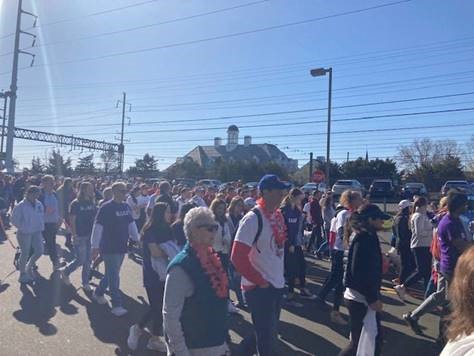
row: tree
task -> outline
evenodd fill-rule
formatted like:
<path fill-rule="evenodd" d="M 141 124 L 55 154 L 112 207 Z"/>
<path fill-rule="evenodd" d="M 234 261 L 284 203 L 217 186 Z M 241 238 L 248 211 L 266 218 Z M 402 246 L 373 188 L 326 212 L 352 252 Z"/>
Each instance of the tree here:
<path fill-rule="evenodd" d="M 44 173 L 45 169 L 45 167 L 43 163 L 39 157 L 33 157 L 32 161 L 31 162 L 31 170 L 32 174 L 39 174 Z"/>
<path fill-rule="evenodd" d="M 474 135 L 472 135 L 466 146 L 466 168 L 469 174 L 474 176 Z"/>
<path fill-rule="evenodd" d="M 360 157 L 357 159 L 352 161 L 348 161 L 342 164 L 341 169 L 341 174 L 343 178 L 350 179 L 358 179 L 363 184 L 368 187 L 371 183 L 373 179 L 381 178 L 384 179 L 390 179 L 398 182 L 399 177 L 396 164 L 395 162 L 389 159 L 384 160 L 378 159 L 368 161 Z"/>
<path fill-rule="evenodd" d="M 190 158 L 186 157 L 181 161 L 174 164 L 167 168 L 165 174 L 166 178 L 171 180 L 175 178 L 188 178 L 197 179 L 205 177 L 205 170 L 198 164 Z"/>
<path fill-rule="evenodd" d="M 85 175 L 90 174 L 94 174 L 96 169 L 95 166 L 93 159 L 94 161 L 94 156 L 95 155 L 92 154 L 85 156 L 78 159 L 78 162 L 75 168 L 75 171 L 80 174 Z"/>
<path fill-rule="evenodd" d="M 100 155 L 100 159 L 101 159 L 104 172 L 106 174 L 112 173 L 117 171 L 118 167 L 119 157 L 117 153 L 112 151 L 106 151 Z"/>
<path fill-rule="evenodd" d="M 452 141 L 433 141 L 429 139 L 425 139 L 420 141 L 416 140 L 410 146 L 404 146 L 400 148 L 400 160 L 405 169 L 405 178 L 412 180 L 423 182 L 430 191 L 439 190 L 441 186 L 446 180 L 455 179 L 464 179 L 465 176 L 461 159 L 462 151 L 456 142 Z"/>
<path fill-rule="evenodd" d="M 140 175 L 145 177 L 149 177 L 158 172 L 157 168 L 158 162 L 153 156 L 147 153 L 142 157 L 144 158 L 140 159 L 136 159 L 135 162 L 135 166 L 130 167 L 128 171 L 129 171 L 130 174 L 136 175 Z"/>
<path fill-rule="evenodd" d="M 60 176 L 70 176 L 72 173 L 71 162 L 71 158 L 69 157 L 65 159 L 59 150 L 53 150 L 48 160 L 48 164 L 46 167 L 46 172 L 53 175 Z"/>

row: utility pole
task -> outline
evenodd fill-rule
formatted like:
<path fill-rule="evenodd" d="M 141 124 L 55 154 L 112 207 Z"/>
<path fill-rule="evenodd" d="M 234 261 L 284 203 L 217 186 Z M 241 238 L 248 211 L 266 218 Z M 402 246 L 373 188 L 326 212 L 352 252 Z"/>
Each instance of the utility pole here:
<path fill-rule="evenodd" d="M 349 152 L 347 152 L 347 155 L 346 162 L 349 162 Z"/>
<path fill-rule="evenodd" d="M 125 113 L 127 104 L 129 107 L 129 111 L 131 111 L 131 104 L 127 103 L 126 100 L 126 94 L 124 91 L 122 100 L 118 100 L 117 103 L 116 107 L 118 107 L 119 103 L 122 103 L 122 117 L 121 126 L 120 141 L 118 155 L 119 153 L 119 171 L 121 176 L 123 174 L 124 156 L 124 132 L 125 120 L 126 116 Z"/>
<path fill-rule="evenodd" d="M 18 66 L 19 56 L 21 54 L 26 54 L 32 56 L 31 67 L 34 62 L 35 55 L 29 52 L 24 51 L 19 48 L 20 44 L 20 35 L 25 34 L 31 36 L 33 39 L 32 47 L 34 46 L 36 39 L 36 35 L 21 30 L 21 20 L 22 14 L 26 14 L 36 18 L 32 27 L 36 27 L 37 16 L 31 13 L 22 10 L 22 0 L 18 0 L 18 7 L 16 28 L 14 45 L 13 58 L 12 74 L 9 97 L 9 104 L 8 125 L 6 145 L 6 155 L 5 162 L 8 173 L 14 173 L 13 156 L 13 147 L 15 124 L 15 116 L 17 93 Z"/>
<path fill-rule="evenodd" d="M 309 178 L 308 182 L 311 182 L 312 181 L 313 167 L 313 152 L 310 152 L 309 167 Z"/>

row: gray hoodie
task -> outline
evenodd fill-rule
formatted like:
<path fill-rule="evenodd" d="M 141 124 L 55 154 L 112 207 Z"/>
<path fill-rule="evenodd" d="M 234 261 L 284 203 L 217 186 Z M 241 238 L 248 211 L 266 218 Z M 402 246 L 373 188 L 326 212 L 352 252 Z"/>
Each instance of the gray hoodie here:
<path fill-rule="evenodd" d="M 34 204 L 25 198 L 13 209 L 12 218 L 12 222 L 14 226 L 16 226 L 19 232 L 25 234 L 31 234 L 36 232 L 40 232 L 44 230 L 44 209 L 42 204 L 37 199 Z"/>

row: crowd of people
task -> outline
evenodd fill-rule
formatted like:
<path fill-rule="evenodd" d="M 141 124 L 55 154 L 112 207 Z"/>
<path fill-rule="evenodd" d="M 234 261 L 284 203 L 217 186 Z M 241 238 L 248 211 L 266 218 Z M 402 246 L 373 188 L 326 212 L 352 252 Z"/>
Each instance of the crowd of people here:
<path fill-rule="evenodd" d="M 16 228 L 16 234 L 21 253 L 18 260 L 19 282 L 26 285 L 35 282 L 38 259 L 45 253 L 49 256 L 53 270 L 58 271 L 66 285 L 71 285 L 70 275 L 80 268 L 82 288 L 98 304 L 109 304 L 105 294 L 109 290 L 112 315 L 120 317 L 128 313 L 123 304 L 120 283 L 121 268 L 126 255 L 140 255 L 143 271 L 143 284 L 148 297 L 149 309 L 130 329 L 127 344 L 134 351 L 148 324 L 151 335 L 146 348 L 174 355 L 229 355 L 229 316 L 244 309 L 251 313 L 254 333 L 239 344 L 241 354 L 276 355 L 280 313 L 283 303 L 298 305 L 298 299 L 306 299 L 323 308 L 328 308 L 327 299 L 329 293 L 334 292 L 330 321 L 339 325 L 349 324 L 339 310 L 343 304 L 348 308 L 351 339 L 341 355 L 380 355 L 383 344 L 381 286 L 387 263 L 382 251 L 378 234 L 392 217 L 364 199 L 358 191 L 346 190 L 337 203 L 330 192 L 305 193 L 272 175 L 265 175 L 254 189 L 238 183 L 219 190 L 213 187 L 171 185 L 166 181 L 149 184 L 141 180 L 115 181 L 103 178 L 60 178 L 48 175 L 33 178 L 26 172 L 20 177 L 0 176 L 1 227 L 3 231 L 11 222 Z M 393 221 L 393 248 L 396 252 L 399 275 L 392 282 L 401 300 L 405 301 L 412 288 L 421 280 L 426 291 L 426 299 L 420 306 L 402 317 L 418 335 L 422 332 L 417 320 L 436 307 L 441 309 L 439 344 L 446 346 L 443 356 L 467 346 L 473 348 L 474 316 L 474 275 L 472 233 L 461 218 L 466 209 L 467 199 L 462 192 L 450 191 L 435 210 L 424 197 L 414 197 L 414 201 L 402 200 Z M 330 272 L 318 293 L 314 295 L 306 283 L 307 254 L 330 259 Z M 59 257 L 55 242 L 60 228 L 64 231 L 66 245 L 74 254 L 74 259 L 66 261 Z M 89 282 L 99 264 L 104 264 L 104 274 L 95 290 Z M 236 300 L 231 300 L 229 289 L 234 290 Z"/>

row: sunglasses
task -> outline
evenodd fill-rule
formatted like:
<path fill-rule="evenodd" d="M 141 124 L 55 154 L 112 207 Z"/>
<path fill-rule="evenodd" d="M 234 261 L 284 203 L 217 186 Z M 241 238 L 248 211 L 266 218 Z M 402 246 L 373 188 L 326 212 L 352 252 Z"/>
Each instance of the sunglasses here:
<path fill-rule="evenodd" d="M 216 224 L 202 224 L 204 225 L 199 225 L 198 228 L 203 228 L 207 230 L 209 232 L 217 232 L 218 228 L 218 225 Z"/>

